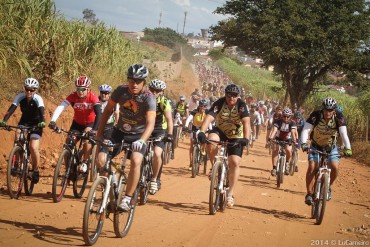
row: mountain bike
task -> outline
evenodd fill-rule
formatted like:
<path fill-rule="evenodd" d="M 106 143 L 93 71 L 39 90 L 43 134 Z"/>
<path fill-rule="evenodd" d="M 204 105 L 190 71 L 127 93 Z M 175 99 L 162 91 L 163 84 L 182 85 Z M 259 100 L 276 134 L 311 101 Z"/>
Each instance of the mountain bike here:
<path fill-rule="evenodd" d="M 38 129 L 38 127 L 32 127 L 20 125 L 16 126 L 7 125 L 3 128 L 9 131 L 13 129 L 19 129 L 20 131 L 19 137 L 10 153 L 8 162 L 7 173 L 7 183 L 8 193 L 11 199 L 18 199 L 22 191 L 23 186 L 26 195 L 31 195 L 33 191 L 34 186 L 34 182 L 32 180 L 33 170 L 31 165 L 30 154 L 30 149 L 29 145 L 30 139 L 30 132 Z"/>
<path fill-rule="evenodd" d="M 278 145 L 279 148 L 278 153 L 278 159 L 276 164 L 276 168 L 277 174 L 276 173 L 277 181 L 277 188 L 280 188 L 280 185 L 283 183 L 284 179 L 284 175 L 286 167 L 286 153 L 285 148 L 289 143 L 290 142 L 286 141 L 273 140 L 272 142 Z"/>
<path fill-rule="evenodd" d="M 209 200 L 209 215 L 215 215 L 218 209 L 222 212 L 225 210 L 227 201 L 227 195 L 229 188 L 229 183 L 228 174 L 229 172 L 227 146 L 231 146 L 240 145 L 239 143 L 235 143 L 220 141 L 206 140 L 210 142 L 214 143 L 220 146 L 218 150 L 218 154 L 215 156 L 215 160 L 214 164 L 212 168 L 210 189 Z"/>
<path fill-rule="evenodd" d="M 128 155 L 131 145 L 123 142 L 116 144 L 94 140 L 103 146 L 101 147 L 109 149 L 106 162 L 103 168 L 104 173 L 108 175 L 103 175 L 98 173 L 96 178 L 90 189 L 85 205 L 83 217 L 83 224 L 82 228 L 83 232 L 83 238 L 86 245 L 94 245 L 97 241 L 102 231 L 104 220 L 109 218 L 111 213 L 113 215 L 113 223 L 115 235 L 120 238 L 126 236 L 129 231 L 132 224 L 138 196 L 137 188 L 132 196 L 131 205 L 131 209 L 127 211 L 120 211 L 116 208 L 122 200 L 125 190 L 127 182 L 127 175 L 124 171 Z M 114 148 L 119 148 L 119 152 L 124 151 L 124 155 L 122 159 L 122 163 L 115 172 L 111 168 L 113 164 L 112 159 L 112 153 Z"/>
<path fill-rule="evenodd" d="M 90 143 L 95 141 L 86 133 L 72 130 L 68 131 L 56 127 L 54 132 L 59 133 L 68 133 L 67 143 L 63 145 L 63 149 L 60 155 L 56 166 L 54 172 L 52 187 L 52 192 L 53 202 L 57 203 L 63 199 L 67 187 L 72 180 L 73 186 L 73 193 L 75 198 L 81 198 L 85 190 L 87 182 L 89 175 L 89 169 L 91 161 L 91 154 L 87 164 L 87 172 L 80 172 L 78 168 L 82 161 L 83 153 L 83 141 L 87 139 Z"/>
<path fill-rule="evenodd" d="M 330 154 L 330 152 L 324 151 L 314 150 L 310 149 L 312 150 L 308 150 L 308 153 L 313 152 L 319 154 L 319 162 L 318 166 L 316 170 L 317 170 L 315 177 L 314 191 L 313 198 L 313 203 L 311 209 L 311 218 L 316 220 L 315 224 L 320 225 L 323 220 L 326 207 L 326 203 L 328 199 L 328 194 L 330 186 L 330 176 L 331 170 L 328 166 L 328 158 L 331 156 L 335 156 L 340 157 L 344 154 L 334 155 Z"/>
<path fill-rule="evenodd" d="M 200 143 L 198 141 L 196 137 L 194 140 L 193 138 L 193 143 L 192 162 L 192 178 L 195 178 L 198 174 L 199 176 L 200 165 L 203 164 L 203 173 L 206 174 L 207 162 L 207 154 L 202 152 L 202 147 Z M 193 134 L 195 135 L 194 131 Z"/>

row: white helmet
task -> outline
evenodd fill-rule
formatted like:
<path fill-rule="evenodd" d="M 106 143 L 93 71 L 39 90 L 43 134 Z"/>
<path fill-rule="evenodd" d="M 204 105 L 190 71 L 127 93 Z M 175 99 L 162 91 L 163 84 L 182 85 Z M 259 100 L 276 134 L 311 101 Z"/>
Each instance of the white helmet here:
<path fill-rule="evenodd" d="M 283 115 L 287 116 L 291 116 L 293 114 L 290 108 L 284 108 L 282 112 Z"/>
<path fill-rule="evenodd" d="M 153 79 L 155 80 L 151 80 L 149 84 L 149 88 L 155 89 L 156 90 L 160 90 L 162 91 L 166 89 L 166 83 L 164 81 L 157 79 Z"/>
<path fill-rule="evenodd" d="M 39 86 L 39 82 L 36 79 L 32 78 L 27 78 L 24 82 L 24 86 L 30 88 L 36 88 L 36 90 Z"/>
<path fill-rule="evenodd" d="M 180 95 L 180 100 L 185 100 L 186 98 L 186 97 L 182 95 L 181 97 Z"/>
<path fill-rule="evenodd" d="M 102 84 L 104 85 L 99 86 L 99 90 L 102 92 L 111 92 L 112 91 L 112 87 L 111 86 L 107 84 Z"/>

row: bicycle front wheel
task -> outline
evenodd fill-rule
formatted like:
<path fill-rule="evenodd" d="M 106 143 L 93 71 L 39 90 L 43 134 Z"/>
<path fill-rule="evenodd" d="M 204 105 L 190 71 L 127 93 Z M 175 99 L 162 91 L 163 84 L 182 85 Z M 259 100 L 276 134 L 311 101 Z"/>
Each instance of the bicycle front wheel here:
<path fill-rule="evenodd" d="M 73 181 L 73 193 L 76 199 L 77 198 L 81 198 L 86 188 L 87 182 L 88 181 L 90 168 L 91 161 L 90 159 L 87 163 L 87 171 L 84 173 L 79 172 L 75 167 L 74 170 L 75 174 L 75 178 Z"/>
<path fill-rule="evenodd" d="M 7 173 L 7 183 L 8 193 L 10 197 L 11 198 L 18 199 L 21 193 L 24 180 L 25 176 L 25 168 L 23 164 L 23 151 L 21 147 L 17 146 L 15 146 L 12 150 L 9 157 Z"/>
<path fill-rule="evenodd" d="M 195 145 L 193 149 L 192 160 L 192 178 L 194 178 L 198 175 L 199 175 L 200 156 L 200 151 L 198 145 Z"/>
<path fill-rule="evenodd" d="M 298 149 L 297 151 L 295 147 L 292 153 L 292 158 L 290 166 L 290 171 L 289 171 L 291 176 L 293 176 L 295 172 L 295 166 L 297 165 L 298 159 Z"/>
<path fill-rule="evenodd" d="M 327 198 L 329 187 L 329 183 L 328 178 L 329 180 L 328 174 L 323 174 L 321 182 L 320 191 L 320 195 L 316 203 L 315 201 L 316 207 L 316 215 L 315 213 L 316 219 L 316 224 L 319 225 L 322 223 L 325 211 Z"/>
<path fill-rule="evenodd" d="M 125 237 L 128 233 L 133 222 L 134 214 L 138 197 L 138 193 L 137 189 L 136 189 L 133 196 L 132 197 L 131 204 L 131 208 L 130 210 L 126 212 L 120 211 L 116 211 L 114 215 L 113 222 L 115 235 L 118 237 Z M 117 201 L 119 204 L 122 200 L 126 187 L 126 179 L 123 179 L 120 190 L 119 191 L 119 195 Z"/>
<path fill-rule="evenodd" d="M 220 200 L 220 196 L 221 190 L 220 192 L 219 186 L 222 170 L 222 165 L 223 165 L 221 161 L 216 161 L 214 165 L 213 164 L 211 179 L 210 189 L 209 200 L 209 214 L 212 215 L 216 214 L 217 209 L 219 205 Z"/>
<path fill-rule="evenodd" d="M 83 237 L 85 244 L 90 246 L 96 243 L 101 233 L 104 221 L 104 216 L 106 209 L 106 205 L 102 205 L 105 191 L 106 193 L 106 180 L 103 178 L 97 178 L 93 184 L 88 195 L 85 206 L 83 218 L 83 224 L 82 228 L 83 232 Z"/>
<path fill-rule="evenodd" d="M 277 187 L 280 188 L 280 185 L 283 183 L 284 179 L 284 173 L 285 161 L 285 157 L 280 157 L 278 161 L 279 163 L 278 168 L 279 168 L 277 172 Z"/>
<path fill-rule="evenodd" d="M 61 154 L 58 160 L 57 164 L 55 168 L 52 187 L 52 192 L 53 202 L 57 203 L 61 201 L 64 196 L 68 184 L 68 180 L 67 171 L 71 161 L 71 153 L 68 149 L 64 149 Z"/>
<path fill-rule="evenodd" d="M 93 182 L 96 178 L 97 174 L 96 161 L 97 149 L 97 145 L 94 145 L 92 148 L 90 159 L 91 163 L 90 177 L 90 181 Z"/>
<path fill-rule="evenodd" d="M 140 199 L 139 201 L 140 205 L 145 205 L 148 199 L 150 182 L 150 176 L 149 165 L 143 164 L 142 170 L 141 181 L 139 182 L 140 184 L 139 191 L 140 195 Z M 144 162 L 146 162 L 145 160 Z"/>

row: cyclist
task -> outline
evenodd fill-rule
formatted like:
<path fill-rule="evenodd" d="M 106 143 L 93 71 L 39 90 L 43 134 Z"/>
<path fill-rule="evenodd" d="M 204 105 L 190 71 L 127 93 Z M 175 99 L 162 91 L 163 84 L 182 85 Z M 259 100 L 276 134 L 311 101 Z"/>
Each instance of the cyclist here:
<path fill-rule="evenodd" d="M 202 124 L 205 118 L 206 114 L 207 101 L 203 99 L 199 101 L 199 105 L 197 109 L 191 112 L 185 123 L 185 130 L 187 130 L 189 126 L 189 123 L 192 122 L 192 132 L 190 138 L 190 144 L 189 155 L 190 161 L 189 170 L 192 170 L 192 160 L 193 146 L 194 140 L 196 137 L 195 133 L 198 131 Z M 209 128 L 211 129 L 212 127 L 210 124 Z"/>
<path fill-rule="evenodd" d="M 198 139 L 202 144 L 207 142 L 205 132 L 210 124 L 215 120 L 216 122 L 215 127 L 210 132 L 208 138 L 215 141 L 223 141 L 238 142 L 240 145 L 228 147 L 229 176 L 230 186 L 227 198 L 227 206 L 231 208 L 234 204 L 234 190 L 239 176 L 240 170 L 239 166 L 243 151 L 244 146 L 248 145 L 249 140 L 247 139 L 250 135 L 250 120 L 248 108 L 244 102 L 239 98 L 241 91 L 237 85 L 233 84 L 230 84 L 225 87 L 225 96 L 216 101 L 209 110 L 198 134 Z M 217 153 L 217 149 L 214 145 L 210 144 L 207 147 L 207 152 L 212 164 L 214 163 L 215 156 Z"/>
<path fill-rule="evenodd" d="M 44 113 L 45 109 L 43 100 L 41 96 L 36 93 L 39 87 L 39 83 L 36 79 L 32 78 L 27 78 L 24 82 L 24 88 L 25 92 L 17 94 L 13 102 L 4 116 L 2 121 L 0 121 L 0 127 L 5 127 L 7 121 L 15 111 L 19 104 L 22 115 L 18 125 L 29 126 L 36 126 L 39 128 L 36 130 L 32 130 L 30 133 L 30 149 L 33 169 L 32 180 L 35 184 L 39 182 L 39 175 L 40 155 L 39 150 L 40 142 L 45 124 L 45 115 Z M 15 137 L 16 142 L 19 139 L 20 130 L 17 130 Z"/>
<path fill-rule="evenodd" d="M 306 185 L 307 193 L 305 197 L 305 203 L 308 205 L 312 205 L 313 201 L 313 191 L 315 172 L 315 168 L 317 167 L 319 160 L 319 156 L 314 150 L 324 151 L 322 150 L 330 151 L 329 162 L 329 167 L 331 168 L 330 183 L 332 185 L 337 177 L 339 170 L 339 163 L 337 139 L 339 133 L 345 146 L 346 150 L 344 154 L 348 157 L 352 155 L 351 145 L 347 133 L 347 125 L 342 113 L 336 111 L 337 107 L 337 103 L 335 99 L 331 97 L 327 97 L 323 101 L 321 110 L 313 111 L 307 119 L 303 128 L 301 135 L 301 147 L 303 151 L 308 151 L 308 146 L 307 141 L 309 136 L 309 132 L 312 131 L 310 136 L 311 140 L 310 151 L 308 157 L 309 164 L 307 169 L 306 178 Z M 329 186 L 328 200 L 331 200 L 331 186 Z"/>
<path fill-rule="evenodd" d="M 119 115 L 119 105 L 117 104 L 112 113 L 106 124 L 104 132 L 104 139 L 109 139 L 113 131 L 113 127 L 117 122 Z M 100 93 L 99 98 L 101 106 L 101 112 L 103 112 L 107 104 L 110 97 L 111 91 L 112 93 L 112 87 L 107 84 L 103 84 L 99 86 L 99 89 Z"/>
<path fill-rule="evenodd" d="M 250 120 L 251 124 L 252 138 L 254 142 L 257 138 L 258 140 L 258 135 L 260 127 L 260 126 L 262 122 L 261 114 L 259 112 L 256 104 L 252 103 L 251 105 L 250 112 Z"/>
<path fill-rule="evenodd" d="M 305 123 L 305 121 L 300 111 L 297 111 L 293 116 L 293 120 L 296 124 L 297 128 L 298 139 L 299 141 L 301 134 L 301 133 L 303 129 L 303 127 Z M 298 148 L 300 148 L 300 142 L 298 141 Z"/>
<path fill-rule="evenodd" d="M 182 121 L 182 125 L 184 128 L 185 124 L 185 121 L 189 114 L 189 106 L 186 102 L 185 104 L 186 97 L 182 95 L 179 99 L 180 99 L 176 106 L 175 114 L 178 113 L 180 114 Z"/>
<path fill-rule="evenodd" d="M 289 163 L 292 155 L 292 140 L 295 144 L 297 140 L 296 127 L 295 121 L 291 120 L 292 112 L 290 108 L 284 108 L 282 112 L 282 118 L 274 121 L 274 126 L 271 132 L 269 137 L 269 141 L 275 139 L 279 141 L 287 141 L 288 145 L 285 146 L 286 156 L 286 161 L 285 174 L 289 176 L 289 171 L 290 167 Z M 272 164 L 273 168 L 271 171 L 271 176 L 276 176 L 277 171 L 276 168 L 277 158 L 279 149 L 278 145 L 274 145 L 272 152 Z"/>
<path fill-rule="evenodd" d="M 267 128 L 266 139 L 266 143 L 265 148 L 268 148 L 269 146 L 269 140 L 268 140 L 270 136 L 271 131 L 273 128 L 273 126 L 274 122 L 280 119 L 281 119 L 282 114 L 282 110 L 283 110 L 281 106 L 276 105 L 272 111 L 271 112 L 268 119 Z"/>
<path fill-rule="evenodd" d="M 188 103 L 189 111 L 190 112 L 196 109 L 197 109 L 197 108 L 199 104 L 199 100 L 200 100 L 202 96 L 199 92 L 196 94 L 192 94 L 190 98 Z M 188 114 L 187 116 L 189 116 Z"/>
<path fill-rule="evenodd" d="M 172 112 L 170 102 L 167 97 L 162 94 L 166 88 L 166 84 L 163 80 L 155 79 L 150 81 L 149 88 L 156 98 L 156 104 L 157 102 L 156 111 L 156 116 L 154 129 L 151 136 L 155 138 L 166 137 L 159 141 L 154 142 L 154 151 L 153 174 L 150 184 L 149 192 L 153 195 L 158 191 L 160 186 L 159 175 L 162 168 L 162 155 L 166 141 L 172 142 L 173 138 L 173 125 Z"/>
<path fill-rule="evenodd" d="M 123 139 L 127 143 L 131 143 L 132 151 L 130 157 L 131 163 L 125 195 L 118 206 L 118 210 L 127 211 L 131 209 L 131 198 L 139 181 L 141 164 L 147 147 L 146 142 L 150 136 L 154 128 L 156 113 L 156 101 L 155 97 L 145 86 L 145 82 L 149 72 L 145 65 L 139 64 L 133 64 L 128 68 L 127 77 L 127 84 L 118 86 L 113 92 L 103 112 L 97 134 L 97 139 L 103 139 L 103 134 L 106 123 L 117 103 L 120 105 L 120 113 L 117 125 L 114 128 L 110 141 L 113 143 L 121 143 Z M 107 150 L 103 149 L 98 153 L 98 167 L 102 167 L 106 160 L 106 154 Z M 116 148 L 113 151 L 113 157 L 117 156 L 120 149 Z"/>
<path fill-rule="evenodd" d="M 51 120 L 49 124 L 49 128 L 54 129 L 56 128 L 56 122 L 59 117 L 64 110 L 70 105 L 74 108 L 74 114 L 72 123 L 70 127 L 70 131 L 76 131 L 88 133 L 91 135 L 95 135 L 100 120 L 101 112 L 100 104 L 99 99 L 94 93 L 90 91 L 91 80 L 86 76 L 79 76 L 75 81 L 76 91 L 72 93 L 65 99 L 62 102 L 55 110 L 52 116 Z M 87 161 L 89 157 L 89 152 L 91 148 L 91 144 L 86 140 L 83 147 L 84 153 L 82 162 L 79 166 L 79 171 L 84 174 L 87 170 Z"/>

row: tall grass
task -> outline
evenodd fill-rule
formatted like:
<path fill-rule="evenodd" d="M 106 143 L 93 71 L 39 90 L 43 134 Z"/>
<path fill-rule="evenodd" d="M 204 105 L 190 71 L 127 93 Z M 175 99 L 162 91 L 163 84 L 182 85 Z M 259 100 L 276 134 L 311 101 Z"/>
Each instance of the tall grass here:
<path fill-rule="evenodd" d="M 133 63 L 143 62 L 143 55 L 137 47 L 130 41 L 126 39 L 113 27 L 107 27 L 102 23 L 95 27 L 87 25 L 81 21 L 68 21 L 56 13 L 54 2 L 50 0 L 0 0 L 0 36 L 0 79 L 7 84 L 9 89 L 13 89 L 14 84 L 27 77 L 34 77 L 39 80 L 41 92 L 46 93 L 61 90 L 72 84 L 75 78 L 83 74 L 90 76 L 94 85 L 105 83 L 116 85 L 125 79 L 128 66 Z"/>

